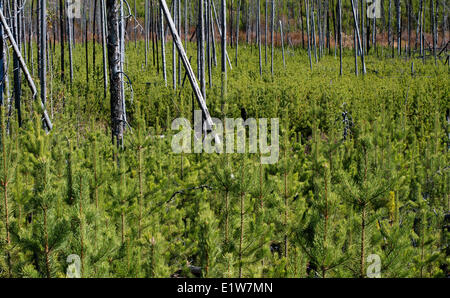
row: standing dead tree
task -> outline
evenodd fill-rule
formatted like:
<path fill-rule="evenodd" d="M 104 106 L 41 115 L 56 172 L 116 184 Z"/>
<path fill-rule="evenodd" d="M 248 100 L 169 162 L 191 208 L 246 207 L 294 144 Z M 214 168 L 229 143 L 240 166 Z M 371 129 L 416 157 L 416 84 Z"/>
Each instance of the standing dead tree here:
<path fill-rule="evenodd" d="M 227 64 L 226 66 L 227 60 L 227 52 L 226 47 L 227 43 L 226 38 L 227 34 L 226 29 L 226 0 L 222 0 L 221 6 L 222 26 L 221 32 L 218 33 L 221 35 L 222 58 L 222 93 L 222 101 L 221 110 L 223 114 L 224 112 L 224 107 L 226 99 L 227 87 Z M 231 64 L 230 62 L 230 66 L 231 68 Z"/>
<path fill-rule="evenodd" d="M 360 35 L 358 23 L 356 13 L 357 15 L 357 9 L 354 4 L 354 0 L 351 0 L 352 10 L 353 17 L 354 19 L 354 23 L 356 35 L 357 43 L 357 47 L 355 47 L 355 52 L 357 52 L 357 48 L 359 48 L 361 51 L 361 61 L 362 65 L 363 75 L 366 74 L 366 68 L 365 63 L 364 52 L 362 48 L 361 36 Z"/>
<path fill-rule="evenodd" d="M 110 77 L 110 97 L 111 121 L 112 143 L 118 147 L 123 145 L 124 118 L 123 117 L 124 113 L 122 104 L 123 98 L 121 75 L 121 58 L 119 34 L 119 19 L 118 14 L 121 0 L 107 0 L 106 4 L 108 27 L 108 37 L 107 42 L 109 71 Z"/>
<path fill-rule="evenodd" d="M 47 19 L 46 10 L 46 0 L 41 0 L 40 13 L 40 33 L 41 31 L 40 40 L 40 70 L 41 96 L 41 100 L 45 106 L 47 89 L 46 83 L 47 61 L 46 52 L 47 54 L 47 24 L 46 17 Z M 19 50 L 20 52 L 20 47 Z"/>
<path fill-rule="evenodd" d="M 65 76 L 64 78 L 64 73 L 65 69 L 64 68 L 65 65 L 64 60 L 65 62 L 64 53 L 64 43 L 65 45 L 64 38 L 64 31 L 65 33 L 64 26 L 64 19 L 65 1 L 63 0 L 59 0 L 59 4 L 60 24 L 60 37 L 61 57 L 61 81 L 64 82 Z"/>
<path fill-rule="evenodd" d="M 342 42 L 342 5 L 341 0 L 338 0 L 338 14 L 339 32 L 339 46 L 340 52 L 339 50 L 340 58 L 340 75 L 341 77 L 343 73 L 342 56 L 342 49 L 343 51 Z"/>
<path fill-rule="evenodd" d="M 108 83 L 107 62 L 107 55 L 106 34 L 107 36 L 106 29 L 107 27 L 106 22 L 105 1 L 106 0 L 101 0 L 101 30 L 102 46 L 103 66 L 103 74 L 104 92 L 104 96 L 106 99 L 107 93 Z"/>
<path fill-rule="evenodd" d="M 20 101 L 21 96 L 21 76 L 18 57 L 16 53 L 14 53 L 13 58 L 13 64 L 14 86 L 14 91 L 15 107 L 17 115 L 17 119 L 19 127 L 23 126 L 22 125 L 21 100 Z M 20 24 L 19 17 L 20 19 L 19 11 L 19 7 L 18 0 L 13 0 L 13 30 L 14 38 L 20 51 L 21 49 L 20 28 Z"/>

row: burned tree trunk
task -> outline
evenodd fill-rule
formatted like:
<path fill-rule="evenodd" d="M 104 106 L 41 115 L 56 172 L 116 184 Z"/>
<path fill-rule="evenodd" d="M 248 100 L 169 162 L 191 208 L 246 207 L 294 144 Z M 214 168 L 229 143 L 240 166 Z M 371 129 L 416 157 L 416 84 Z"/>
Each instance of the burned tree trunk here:
<path fill-rule="evenodd" d="M 123 115 L 122 94 L 123 96 L 122 88 L 120 66 L 121 59 L 119 33 L 119 21 L 118 17 L 119 7 L 119 0 L 107 0 L 106 5 L 108 25 L 108 37 L 107 41 L 108 59 L 110 78 L 110 97 L 111 119 L 112 142 L 114 145 L 121 146 L 123 142 Z"/>

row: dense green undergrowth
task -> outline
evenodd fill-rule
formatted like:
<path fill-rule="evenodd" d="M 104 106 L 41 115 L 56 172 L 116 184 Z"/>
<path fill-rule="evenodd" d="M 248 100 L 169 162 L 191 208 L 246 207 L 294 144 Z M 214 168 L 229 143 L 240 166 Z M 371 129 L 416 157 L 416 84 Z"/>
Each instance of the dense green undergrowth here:
<path fill-rule="evenodd" d="M 0 232 L 0 277 L 65 277 L 71 253 L 80 256 L 82 277 L 147 277 L 192 276 L 193 267 L 200 267 L 202 277 L 364 277 L 372 264 L 371 254 L 380 256 L 382 277 L 441 277 L 448 274 L 448 231 L 444 217 L 449 209 L 449 168 L 447 112 L 449 108 L 449 68 L 439 63 L 437 67 L 429 61 L 382 58 L 372 54 L 366 58 L 368 74 L 355 77 L 353 52 L 349 50 L 344 53 L 343 76 L 339 77 L 339 57 L 325 56 L 310 69 L 306 50 L 286 48 L 286 68 L 283 67 L 281 48 L 275 51 L 275 74 L 270 74 L 270 48 L 267 65 L 262 57 L 263 73 L 260 78 L 257 48 L 240 45 L 238 67 L 234 62 L 234 50 L 229 50 L 233 66 L 228 75 L 226 103 L 222 109 L 220 64 L 212 70 L 212 86 L 208 85 L 206 102 L 213 117 L 240 118 L 242 107 L 253 118 L 280 118 L 280 159 L 275 165 L 260 165 L 259 154 L 173 154 L 171 147 L 171 121 L 178 117 L 192 118 L 192 90 L 187 79 L 184 87 L 173 91 L 171 45 L 167 44 L 168 86 L 164 84 L 159 56 L 160 71 L 153 63 L 151 46 L 145 66 L 143 41 L 136 48 L 129 42 L 125 70 L 132 83 L 126 90 L 128 123 L 123 151 L 112 147 L 109 126 L 109 95 L 104 99 L 101 48 L 97 44 L 95 70 L 89 54 L 89 79 L 87 83 L 84 46 L 77 44 L 74 53 L 74 81 L 70 86 L 67 60 L 64 84 L 60 78 L 59 49 L 53 54 L 47 108 L 53 117 L 54 129 L 47 135 L 42 129 L 39 117 L 33 116 L 29 90 L 23 90 L 24 125 L 18 129 L 14 114 L 7 118 L 2 108 L 2 146 L 1 165 L 2 195 Z M 353 122 L 345 139 L 342 114 L 347 111 Z M 195 70 L 196 53 L 191 43 L 187 49 Z"/>

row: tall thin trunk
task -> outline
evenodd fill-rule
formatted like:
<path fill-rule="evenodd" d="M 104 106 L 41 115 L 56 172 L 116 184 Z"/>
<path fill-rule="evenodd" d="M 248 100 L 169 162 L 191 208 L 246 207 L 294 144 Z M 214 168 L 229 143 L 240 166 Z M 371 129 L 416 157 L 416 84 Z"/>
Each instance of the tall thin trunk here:
<path fill-rule="evenodd" d="M 126 112 L 125 98 L 124 77 L 125 54 L 125 24 L 124 9 L 123 5 L 124 5 L 123 0 L 121 0 L 120 3 L 120 8 L 119 31 L 119 37 L 120 59 L 120 74 L 119 72 L 121 87 L 122 107 L 123 117 L 122 115 L 123 120 L 122 122 L 123 130 L 125 130 L 126 125 L 127 121 Z"/>
<path fill-rule="evenodd" d="M 244 205 L 245 194 L 243 188 L 242 190 L 244 183 L 244 173 L 245 167 L 243 162 L 241 170 L 241 178 L 240 205 L 240 231 L 239 252 L 239 278 L 242 278 L 242 269 L 243 265 L 242 261 L 243 253 L 244 228 L 244 220 L 245 208 L 244 210 L 245 204 Z"/>
<path fill-rule="evenodd" d="M 226 47 L 227 43 L 226 35 L 227 37 L 226 26 L 226 0 L 221 0 L 221 8 L 222 22 L 221 36 L 222 58 L 222 64 L 221 62 L 222 68 L 222 87 L 221 91 L 222 101 L 221 107 L 222 115 L 224 112 L 224 107 L 226 99 L 227 89 L 227 51 Z"/>
<path fill-rule="evenodd" d="M 268 22 L 269 0 L 266 0 L 265 9 L 265 63 L 267 66 L 268 60 L 268 26 L 269 20 Z"/>
<path fill-rule="evenodd" d="M 282 51 L 282 55 L 284 68 L 286 68 L 285 56 L 284 47 L 284 41 L 283 28 L 281 20 L 279 21 L 280 27 L 281 41 Z"/>
<path fill-rule="evenodd" d="M 302 42 L 302 48 L 305 49 L 304 31 L 304 27 L 303 12 L 302 3 L 300 0 L 300 14 L 301 26 Z"/>
<path fill-rule="evenodd" d="M 173 89 L 176 90 L 177 86 L 177 60 L 176 47 L 174 42 L 172 42 L 172 72 L 173 76 L 172 77 Z M 177 6 L 178 2 L 179 1 L 175 0 L 173 2 L 173 12 L 175 24 L 176 27 L 178 25 L 177 14 L 178 14 L 178 10 Z"/>
<path fill-rule="evenodd" d="M 80 224 L 79 228 L 80 236 L 80 252 L 81 270 L 80 275 L 83 276 L 84 262 L 84 237 L 83 228 L 84 230 L 83 223 L 83 212 L 82 185 L 82 177 L 80 174 L 79 181 L 79 210 Z"/>
<path fill-rule="evenodd" d="M 165 47 L 165 43 L 164 24 L 164 19 L 162 10 L 161 9 L 160 16 L 160 34 L 161 44 L 161 48 L 163 75 L 163 76 L 166 88 L 167 86 L 167 77 L 166 62 Z"/>
<path fill-rule="evenodd" d="M 408 0 L 406 4 L 407 4 L 407 22 L 408 40 L 408 45 L 407 54 L 408 58 L 410 57 L 411 53 L 411 16 L 412 4 L 411 0 Z"/>
<path fill-rule="evenodd" d="M 311 12 L 311 18 L 312 26 L 311 30 L 312 36 L 312 42 L 314 46 L 314 55 L 316 64 L 318 62 L 317 49 L 316 35 L 315 30 L 316 32 L 315 18 L 315 14 L 314 10 L 315 4 L 314 6 L 314 1 L 312 1 Z"/>
<path fill-rule="evenodd" d="M 46 274 L 47 278 L 51 278 L 50 269 L 49 249 L 48 237 L 48 233 L 47 214 L 47 208 L 45 207 L 43 208 L 44 222 L 44 242 L 45 240 L 44 246 L 44 250 L 46 269 Z"/>
<path fill-rule="evenodd" d="M 69 46 L 68 44 L 69 52 L 69 57 L 70 75 L 70 83 L 72 86 L 73 82 L 73 42 L 74 44 L 73 37 L 73 18 L 72 14 L 67 13 L 67 20 L 68 18 L 67 27 L 69 28 L 67 28 L 69 35 Z M 105 0 L 101 0 L 103 1 Z"/>
<path fill-rule="evenodd" d="M 89 90 L 89 62 L 88 43 L 88 24 L 89 12 L 87 9 L 87 5 L 86 3 L 84 11 L 85 27 L 85 58 L 86 78 L 86 95 Z"/>
<path fill-rule="evenodd" d="M 148 41 L 149 33 L 148 35 L 149 27 L 149 4 L 148 0 L 145 0 L 144 5 L 144 45 L 145 43 L 144 51 L 145 49 L 144 56 L 145 66 L 147 66 L 148 61 L 148 57 L 149 39 Z"/>
<path fill-rule="evenodd" d="M 275 17 L 275 0 L 272 0 L 272 9 L 271 14 L 272 12 L 271 29 L 271 73 L 273 77 L 274 71 L 274 37 L 275 39 L 274 35 Z"/>
<path fill-rule="evenodd" d="M 396 0 L 396 4 L 397 22 L 397 55 L 400 56 L 401 54 L 401 9 L 400 0 Z"/>
<path fill-rule="evenodd" d="M 262 58 L 261 39 L 261 23 L 260 25 L 261 17 L 260 0 L 258 0 L 257 6 L 258 4 L 257 11 L 257 35 L 259 54 L 259 62 L 260 76 L 262 76 Z"/>
<path fill-rule="evenodd" d="M 362 50 L 361 39 L 359 32 L 358 22 L 357 22 L 355 6 L 354 5 L 353 0 L 351 0 L 352 8 L 353 15 L 356 33 L 357 38 L 358 46 L 361 51 L 361 57 L 362 69 L 363 75 L 366 74 L 366 68 L 365 64 L 364 51 Z"/>
<path fill-rule="evenodd" d="M 432 30 L 433 54 L 435 62 L 435 65 L 437 65 L 437 57 L 436 53 L 437 39 L 436 19 L 436 11 L 435 4 L 434 0 L 429 0 L 432 2 L 430 3 L 431 9 L 431 26 Z"/>
<path fill-rule="evenodd" d="M 105 0 L 101 0 L 101 28 L 102 46 L 103 66 L 103 73 L 104 97 L 106 100 L 108 84 L 107 67 L 107 50 L 106 33 L 107 23 L 106 25 L 105 10 Z"/>
<path fill-rule="evenodd" d="M 40 44 L 40 54 L 41 52 L 40 63 L 41 75 L 40 79 L 41 83 L 41 100 L 45 106 L 46 101 L 46 97 L 47 89 L 46 83 L 47 61 L 46 53 L 47 51 L 47 26 L 46 19 L 47 17 L 46 2 L 45 0 L 41 0 L 41 11 L 40 9 L 41 16 L 40 33 L 41 31 Z"/>
<path fill-rule="evenodd" d="M 205 21 L 204 17 L 205 13 L 204 14 L 205 10 L 204 0 L 199 0 L 199 34 L 198 38 L 199 42 L 199 49 L 198 47 L 200 61 L 199 59 L 200 71 L 200 83 L 203 97 L 206 101 L 206 83 L 205 60 Z"/>
<path fill-rule="evenodd" d="M 364 205 L 363 208 L 361 215 L 361 234 L 360 253 L 360 277 L 362 278 L 364 277 L 365 261 L 365 242 L 366 216 L 366 209 Z"/>
<path fill-rule="evenodd" d="M 107 38 L 109 72 L 110 74 L 110 96 L 112 143 L 118 147 L 122 145 L 123 141 L 123 122 L 122 87 L 120 74 L 121 70 L 120 64 L 121 60 L 119 33 L 119 21 L 118 17 L 119 3 L 120 0 L 107 0 L 106 5 L 108 24 L 108 40 Z"/>
<path fill-rule="evenodd" d="M 93 46 L 92 59 L 92 65 L 93 75 L 97 76 L 96 75 L 96 36 L 97 18 L 97 1 L 95 1 L 94 4 L 93 18 L 92 33 L 92 42 Z"/>
<path fill-rule="evenodd" d="M 64 18 L 65 2 L 64 0 L 60 0 L 59 2 L 60 16 L 60 37 L 61 57 L 61 81 L 64 82 L 65 78 L 65 68 L 64 70 L 65 65 L 65 61 L 64 56 L 65 52 L 64 47 L 65 44 L 64 35 L 65 28 L 64 23 Z"/>
<path fill-rule="evenodd" d="M 310 66 L 310 70 L 312 70 L 312 65 L 311 48 L 310 29 L 310 21 L 309 17 L 310 13 L 309 2 L 311 0 L 305 0 L 306 21 L 307 25 L 307 37 L 308 43 L 307 41 L 308 51 L 308 55 Z"/>
<path fill-rule="evenodd" d="M 22 126 L 21 98 L 21 75 L 18 57 L 14 52 L 13 58 L 14 78 L 14 90 L 15 106 L 19 128 Z M 13 31 L 15 40 L 19 50 L 21 50 L 20 27 L 19 14 L 19 10 L 18 12 L 19 7 L 18 0 L 14 0 L 13 5 Z M 40 32 L 46 32 L 46 28 L 47 27 L 41 27 L 41 30 L 45 30 Z M 41 61 L 41 67 L 45 67 L 46 64 L 42 64 L 42 63 L 46 63 Z M 44 37 L 43 39 L 46 46 L 46 41 Z M 41 48 L 45 52 L 45 48 Z M 44 59 L 45 61 L 45 54 Z"/>
<path fill-rule="evenodd" d="M 392 11 L 391 6 L 392 8 L 392 0 L 389 0 L 388 13 L 388 45 L 391 45 L 391 41 L 392 27 L 391 19 Z M 394 46 L 392 43 L 392 53 L 394 53 Z"/>
<path fill-rule="evenodd" d="M 206 0 L 205 7 L 205 21 L 206 41 L 206 54 L 208 73 L 208 78 L 209 88 L 213 87 L 212 86 L 212 71 L 211 50 L 211 41 L 210 20 L 210 8 L 211 10 L 210 0 Z"/>
<path fill-rule="evenodd" d="M 177 9 L 178 7 L 177 16 L 177 29 L 181 38 L 181 0 L 176 0 L 177 2 Z M 181 70 L 182 72 L 181 62 L 181 58 L 179 55 L 178 58 L 177 62 L 178 68 L 178 84 L 180 85 L 182 84 L 181 80 L 182 80 Z M 208 2 L 209 4 L 209 1 Z"/>
<path fill-rule="evenodd" d="M 240 16 L 241 0 L 239 0 L 238 3 L 236 17 L 236 39 L 235 44 L 236 42 L 236 55 L 235 59 L 236 67 L 238 66 L 238 55 L 239 37 L 239 32 Z"/>

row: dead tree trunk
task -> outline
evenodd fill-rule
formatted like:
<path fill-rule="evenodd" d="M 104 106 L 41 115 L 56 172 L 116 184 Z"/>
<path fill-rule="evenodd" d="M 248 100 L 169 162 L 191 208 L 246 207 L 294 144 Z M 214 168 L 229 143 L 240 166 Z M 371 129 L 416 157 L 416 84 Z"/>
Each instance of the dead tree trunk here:
<path fill-rule="evenodd" d="M 111 121 L 112 141 L 113 145 L 121 146 L 123 143 L 123 115 L 122 94 L 123 96 L 122 88 L 120 66 L 121 59 L 119 33 L 119 21 L 118 17 L 119 9 L 119 0 L 107 0 L 106 5 L 108 25 L 108 38 L 107 42 L 109 70 L 110 74 L 110 97 Z"/>
<path fill-rule="evenodd" d="M 203 117 L 206 123 L 206 130 L 211 130 L 213 123 L 201 91 L 196 79 L 193 71 L 182 44 L 181 39 L 178 33 L 175 25 L 171 16 L 165 0 L 159 0 L 161 8 L 161 18 L 166 17 L 168 24 L 169 30 L 171 31 L 173 39 L 176 45 L 178 52 L 179 56 L 180 56 L 193 90 L 203 114 Z M 220 140 L 217 135 L 214 136 L 216 144 L 220 144 Z"/>
<path fill-rule="evenodd" d="M 262 58 L 261 39 L 261 23 L 260 25 L 261 19 L 261 13 L 260 0 L 258 0 L 257 6 L 258 4 L 257 11 L 257 37 L 259 53 L 259 62 L 260 76 L 262 76 Z"/>
<path fill-rule="evenodd" d="M 60 0 L 59 2 L 60 24 L 60 37 L 61 57 L 61 80 L 63 83 L 65 78 L 64 75 L 64 60 L 65 62 L 64 55 L 64 29 L 64 12 L 65 8 L 64 3 L 65 5 L 64 0 Z"/>
<path fill-rule="evenodd" d="M 40 25 L 41 31 L 40 29 L 41 34 L 40 39 L 40 64 L 41 74 L 40 78 L 41 88 L 41 100 L 45 106 L 46 100 L 46 82 L 47 60 L 46 54 L 47 50 L 47 40 L 46 7 L 46 0 L 41 0 L 40 13 L 41 18 L 40 19 L 41 24 Z M 20 47 L 19 50 L 20 52 Z"/>
<path fill-rule="evenodd" d="M 339 43 L 340 53 L 339 51 L 340 57 L 340 75 L 341 77 L 343 73 L 342 56 L 342 49 L 343 51 L 342 42 L 342 4 L 341 0 L 337 0 L 339 1 L 338 6 L 339 6 L 338 10 L 339 10 L 338 14 L 339 22 L 338 20 L 339 26 Z"/>
<path fill-rule="evenodd" d="M 307 37 L 308 43 L 307 41 L 308 51 L 308 55 L 310 66 L 310 70 L 312 70 L 312 64 L 311 51 L 311 47 L 310 28 L 310 21 L 309 14 L 310 16 L 309 0 L 305 0 L 306 21 L 307 25 Z"/>
<path fill-rule="evenodd" d="M 221 6 L 222 24 L 222 28 L 221 32 L 218 33 L 221 34 L 222 58 L 222 101 L 221 110 L 223 114 L 224 112 L 224 107 L 226 99 L 227 87 L 227 56 L 226 43 L 227 45 L 226 37 L 227 33 L 226 26 L 226 0 L 222 0 Z"/>
<path fill-rule="evenodd" d="M 362 69 L 363 75 L 366 74 L 366 68 L 365 63 L 364 52 L 362 48 L 361 40 L 361 36 L 360 36 L 358 24 L 356 16 L 356 8 L 355 8 L 353 0 L 351 0 L 353 17 L 354 18 L 354 22 L 356 33 L 357 40 L 359 49 L 361 50 L 361 57 Z"/>
<path fill-rule="evenodd" d="M 67 17 L 68 21 L 67 23 L 68 25 L 69 43 L 69 56 L 70 76 L 70 83 L 72 86 L 73 80 L 73 52 L 72 54 L 73 46 L 73 17 L 72 13 L 67 13 Z"/>
<path fill-rule="evenodd" d="M 101 15 L 100 13 L 101 19 L 101 29 L 102 45 L 103 65 L 103 73 L 104 93 L 104 98 L 106 98 L 107 94 L 108 83 L 107 70 L 107 55 L 106 32 L 106 28 L 105 5 L 105 0 L 101 0 Z"/>
<path fill-rule="evenodd" d="M 271 73 L 273 77 L 274 71 L 274 35 L 275 17 L 275 2 L 276 1 L 272 0 L 272 9 L 271 14 L 272 12 L 271 29 Z"/>
<path fill-rule="evenodd" d="M 22 126 L 22 121 L 21 104 L 20 100 L 21 94 L 21 76 L 18 57 L 15 52 L 13 56 L 14 78 L 14 92 L 15 106 L 19 128 Z M 19 50 L 21 50 L 20 29 L 20 23 L 18 19 L 19 17 L 18 8 L 18 0 L 14 0 L 13 7 L 13 28 L 14 38 L 16 41 Z M 45 54 L 44 57 L 45 59 Z"/>
<path fill-rule="evenodd" d="M 32 92 L 34 98 L 36 97 L 38 92 L 36 87 L 29 72 L 25 62 L 18 47 L 15 41 L 12 33 L 8 25 L 1 9 L 0 10 L 0 20 L 4 30 L 5 30 L 15 53 L 18 57 L 19 63 L 22 70 L 28 82 Z M 45 107 L 44 103 L 41 100 L 40 105 L 42 110 L 44 123 L 48 131 L 52 129 L 52 124 Z"/>

